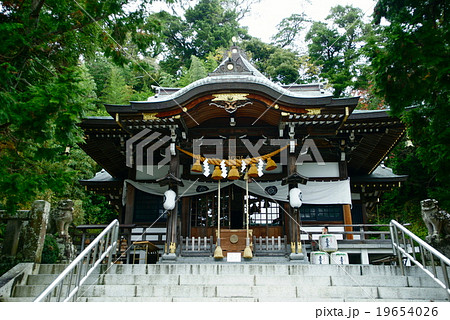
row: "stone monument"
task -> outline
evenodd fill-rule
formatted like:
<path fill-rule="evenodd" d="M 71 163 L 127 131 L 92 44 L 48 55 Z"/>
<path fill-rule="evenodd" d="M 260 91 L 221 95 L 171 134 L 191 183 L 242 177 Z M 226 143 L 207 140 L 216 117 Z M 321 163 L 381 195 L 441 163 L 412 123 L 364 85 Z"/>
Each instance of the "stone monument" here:
<path fill-rule="evenodd" d="M 434 199 L 427 199 L 421 201 L 422 218 L 428 230 L 428 234 L 426 237 L 426 241 L 441 252 L 448 257 L 450 257 L 450 215 L 447 211 L 441 210 L 438 206 L 438 201 Z"/>
<path fill-rule="evenodd" d="M 42 251 L 43 249 L 50 209 L 50 205 L 47 201 L 41 200 L 36 200 L 33 204 L 29 214 L 30 221 L 25 225 L 21 237 L 21 252 L 25 261 L 32 261 L 36 263 L 40 263 L 42 258 Z"/>
<path fill-rule="evenodd" d="M 47 231 L 48 233 L 56 235 L 56 241 L 57 241 L 60 254 L 59 258 L 60 262 L 70 262 L 74 258 L 76 254 L 76 250 L 73 244 L 68 230 L 71 223 L 73 219 L 74 202 L 69 199 L 63 199 L 65 200 L 60 200 L 55 208 L 51 210 L 50 215 L 49 226 Z"/>

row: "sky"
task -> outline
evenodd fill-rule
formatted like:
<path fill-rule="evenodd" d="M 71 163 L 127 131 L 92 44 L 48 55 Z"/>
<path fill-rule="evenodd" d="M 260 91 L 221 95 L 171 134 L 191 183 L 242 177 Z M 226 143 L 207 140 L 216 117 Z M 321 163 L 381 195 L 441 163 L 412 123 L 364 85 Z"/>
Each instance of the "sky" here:
<path fill-rule="evenodd" d="M 331 8 L 338 5 L 351 5 L 360 8 L 368 18 L 373 12 L 373 8 L 377 0 L 310 0 L 309 2 L 304 0 L 261 0 L 261 2 L 252 6 L 250 14 L 241 21 L 241 25 L 248 27 L 250 35 L 259 38 L 265 42 L 270 42 L 272 37 L 277 31 L 276 26 L 280 23 L 282 19 L 290 16 L 295 13 L 299 14 L 303 12 L 309 17 L 315 21 L 324 21 Z"/>
<path fill-rule="evenodd" d="M 330 10 L 330 8 L 339 5 L 351 5 L 360 8 L 368 18 L 372 13 L 376 0 L 261 0 L 260 2 L 253 5 L 249 14 L 241 20 L 241 26 L 248 26 L 249 34 L 262 40 L 267 43 L 271 42 L 271 37 L 276 34 L 277 30 L 276 26 L 280 23 L 282 19 L 290 16 L 295 13 L 299 14 L 304 13 L 310 18 L 315 21 L 324 21 Z M 158 8 L 162 8 L 166 5 L 157 1 L 152 4 L 153 9 Z"/>

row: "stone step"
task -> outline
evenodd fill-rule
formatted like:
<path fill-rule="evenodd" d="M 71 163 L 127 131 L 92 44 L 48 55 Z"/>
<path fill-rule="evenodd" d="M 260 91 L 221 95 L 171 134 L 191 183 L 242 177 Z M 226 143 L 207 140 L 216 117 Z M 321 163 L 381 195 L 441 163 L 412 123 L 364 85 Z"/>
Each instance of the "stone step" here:
<path fill-rule="evenodd" d="M 122 274 L 214 274 L 242 274 L 265 275 L 297 275 L 320 276 L 327 275 L 331 276 L 338 275 L 385 275 L 389 276 L 396 275 L 402 275 L 400 268 L 394 266 L 358 265 L 312 265 L 308 264 L 292 265 L 241 264 L 181 264 L 170 264 L 148 265 L 114 265 L 109 269 L 109 273 Z M 406 267 L 406 275 L 417 276 L 427 276 L 418 267 Z"/>
<path fill-rule="evenodd" d="M 106 274 L 98 274 L 105 271 L 107 267 L 103 264 L 80 290 L 83 296 L 77 301 L 125 301 L 145 302 L 162 301 L 276 301 L 329 301 L 333 302 L 356 301 L 449 301 L 446 292 L 417 267 L 406 267 L 406 276 L 401 275 L 401 269 L 394 266 L 344 265 L 276 264 L 211 264 L 172 264 L 150 265 L 112 265 Z M 40 265 L 37 274 L 29 275 L 25 285 L 16 285 L 13 298 L 1 298 L 1 301 L 33 301 L 64 269 L 67 265 Z M 63 285 L 63 292 L 68 288 Z"/>
<path fill-rule="evenodd" d="M 370 276 L 314 276 L 308 277 L 296 275 L 280 276 L 244 275 L 188 275 L 184 274 L 180 275 L 146 274 L 142 275 L 136 274 L 108 274 L 101 275 L 94 275 L 88 280 L 86 284 L 116 285 L 194 285 L 198 284 L 209 285 L 254 285 L 259 286 L 282 285 L 309 285 L 352 286 L 386 286 L 390 287 L 394 286 L 403 287 L 430 287 L 439 288 L 439 285 L 430 279 L 423 277 L 390 276 L 390 277 L 374 275 Z M 39 275 L 30 275 L 27 280 L 27 285 L 49 285 L 58 275 L 41 274 Z M 71 281 L 74 283 L 75 279 Z"/>
<path fill-rule="evenodd" d="M 167 264 L 147 265 L 143 264 L 137 265 L 114 265 L 108 269 L 110 274 L 198 274 L 202 275 L 207 274 L 242 274 L 265 275 L 304 275 L 311 276 L 362 275 L 384 275 L 389 276 L 396 275 L 401 276 L 401 269 L 395 266 L 373 265 L 319 265 L 303 264 L 295 265 L 281 264 L 277 265 L 261 264 Z M 67 265 L 41 264 L 39 268 L 38 274 L 59 274 L 64 270 Z M 405 267 L 407 276 L 427 277 L 423 271 L 417 267 Z M 102 266 L 102 273 L 106 270 L 106 266 Z M 438 273 L 443 272 L 437 268 Z"/>
<path fill-rule="evenodd" d="M 383 299 L 396 299 L 430 301 L 445 301 L 447 297 L 445 291 L 439 288 L 381 287 L 327 286 L 318 285 L 302 286 L 283 286 L 279 285 L 265 286 L 241 285 L 120 285 L 93 285 L 84 287 L 80 291 L 80 296 L 89 297 L 106 297 L 127 299 L 133 297 L 144 297 L 155 298 L 159 297 L 172 298 L 183 298 L 194 301 L 200 298 L 236 298 L 243 299 L 257 298 L 267 301 L 281 299 L 297 299 L 301 300 L 332 299 L 376 300 Z M 15 297 L 37 297 L 46 287 L 41 285 L 33 286 L 17 286 L 15 290 Z M 63 292 L 67 289 L 63 286 Z"/>

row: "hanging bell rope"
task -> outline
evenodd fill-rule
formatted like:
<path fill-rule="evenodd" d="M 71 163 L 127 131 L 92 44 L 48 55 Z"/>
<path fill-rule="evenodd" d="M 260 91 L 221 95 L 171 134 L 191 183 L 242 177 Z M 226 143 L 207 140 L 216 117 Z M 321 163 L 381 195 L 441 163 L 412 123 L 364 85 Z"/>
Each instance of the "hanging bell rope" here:
<path fill-rule="evenodd" d="M 229 167 L 232 166 L 236 166 L 241 167 L 244 163 L 247 167 L 250 164 L 257 164 L 261 160 L 266 160 L 270 159 L 269 162 L 274 163 L 271 158 L 278 154 L 285 149 L 290 145 L 286 145 L 286 146 L 265 155 L 260 156 L 252 158 L 240 159 L 221 159 L 215 158 L 207 159 L 209 164 L 216 166 L 220 166 L 223 160 L 225 161 L 225 165 Z M 200 155 L 196 155 L 177 146 L 176 148 L 180 151 L 193 158 L 201 162 L 205 162 L 206 158 Z M 276 164 L 274 168 L 272 164 L 272 170 L 276 168 Z"/>

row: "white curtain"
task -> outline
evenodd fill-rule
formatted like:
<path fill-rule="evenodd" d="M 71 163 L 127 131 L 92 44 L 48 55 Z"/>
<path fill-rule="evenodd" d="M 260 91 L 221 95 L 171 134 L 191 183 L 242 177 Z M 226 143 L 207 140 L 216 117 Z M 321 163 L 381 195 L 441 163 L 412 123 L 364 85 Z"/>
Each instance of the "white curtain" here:
<path fill-rule="evenodd" d="M 350 179 L 345 180 L 322 182 L 314 181 L 310 181 L 305 185 L 298 185 L 302 192 L 303 200 L 303 204 L 351 204 Z M 288 185 L 282 186 L 281 181 L 263 182 L 254 181 L 249 184 L 249 192 L 261 196 L 279 201 L 288 201 Z M 182 180 L 184 185 L 178 188 L 178 197 L 193 196 L 210 192 L 217 191 L 218 186 L 218 182 L 203 182 L 187 180 Z M 125 206 L 127 184 L 131 184 L 137 189 L 144 192 L 156 195 L 162 196 L 168 188 L 167 186 L 162 187 L 157 183 L 146 183 L 134 181 L 128 179 L 124 181 L 123 196 L 123 203 Z M 233 184 L 245 190 L 245 181 L 241 180 L 235 180 L 233 181 L 221 181 L 221 188 L 225 188 Z"/>

